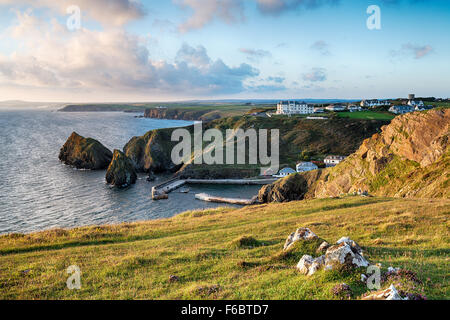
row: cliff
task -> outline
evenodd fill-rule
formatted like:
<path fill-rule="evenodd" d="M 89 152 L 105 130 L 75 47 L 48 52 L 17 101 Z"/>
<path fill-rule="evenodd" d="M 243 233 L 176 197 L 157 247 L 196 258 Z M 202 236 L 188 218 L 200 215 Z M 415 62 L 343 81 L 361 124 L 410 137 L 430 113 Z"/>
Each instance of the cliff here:
<path fill-rule="evenodd" d="M 303 174 L 294 175 L 261 189 L 259 197 L 261 201 L 267 202 L 274 201 L 286 201 L 296 199 L 334 197 L 339 195 L 364 191 L 376 196 L 409 197 L 433 198 L 450 196 L 449 186 L 450 170 L 449 130 L 450 118 L 450 109 L 437 109 L 428 111 L 412 113 L 396 117 L 389 125 L 383 127 L 380 133 L 374 134 L 371 138 L 364 141 L 357 151 L 336 167 Z M 289 180 L 290 189 L 285 187 Z M 308 181 L 306 186 L 303 181 Z"/>
<path fill-rule="evenodd" d="M 130 185 L 135 183 L 137 179 L 137 175 L 134 168 L 133 164 L 129 158 L 125 154 L 118 150 L 114 150 L 113 157 L 111 162 L 106 173 L 105 180 L 106 178 L 107 183 L 121 188 L 130 186 Z"/>
<path fill-rule="evenodd" d="M 208 121 L 217 119 L 221 117 L 219 113 L 212 110 L 196 110 L 186 109 L 164 108 L 154 108 L 150 109 L 146 109 L 144 113 L 144 117 L 148 118 L 177 120 Z"/>
<path fill-rule="evenodd" d="M 79 135 L 75 132 L 73 132 L 61 149 L 59 155 L 59 159 L 66 164 L 73 166 L 79 169 L 90 169 L 95 170 L 107 168 L 111 161 L 112 157 L 112 152 L 101 144 L 99 141 L 91 138 L 85 138 Z"/>
<path fill-rule="evenodd" d="M 225 138 L 226 129 L 280 129 L 280 164 L 292 166 L 303 156 L 320 159 L 329 153 L 342 154 L 349 154 L 355 151 L 364 139 L 379 131 L 386 122 L 382 121 L 368 120 L 335 119 L 325 120 L 312 120 L 288 118 L 269 118 L 246 116 L 241 116 L 217 119 L 203 124 L 203 130 L 214 128 L 221 130 Z M 171 160 L 171 150 L 179 142 L 171 142 L 171 135 L 174 128 L 153 130 L 140 137 L 133 137 L 124 148 L 124 152 L 133 162 L 138 170 L 144 172 L 178 171 L 180 167 L 175 166 Z M 259 165 L 201 165 L 185 164 L 178 173 L 183 177 L 205 178 L 236 178 L 251 177 L 259 174 Z M 187 129 L 193 132 L 193 126 L 188 126 Z"/>

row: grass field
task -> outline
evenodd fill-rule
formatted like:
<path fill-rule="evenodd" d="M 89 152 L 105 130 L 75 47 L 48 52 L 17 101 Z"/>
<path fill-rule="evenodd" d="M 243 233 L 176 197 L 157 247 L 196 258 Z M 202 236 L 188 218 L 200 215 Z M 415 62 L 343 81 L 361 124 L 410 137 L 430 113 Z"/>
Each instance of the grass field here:
<path fill-rule="evenodd" d="M 391 120 L 396 116 L 388 112 L 382 112 L 366 111 L 362 111 L 360 112 L 342 112 L 338 113 L 338 116 L 342 118 L 358 119 L 371 120 Z"/>
<path fill-rule="evenodd" d="M 301 299 L 335 299 L 330 290 L 336 284 L 345 282 L 351 286 L 357 299 L 365 288 L 358 279 L 360 275 L 321 271 L 308 278 L 295 271 L 296 261 L 279 261 L 278 257 L 287 236 L 298 227 L 309 227 L 319 236 L 331 242 L 348 235 L 366 249 L 370 261 L 382 263 L 383 268 L 390 266 L 407 268 L 416 272 L 423 283 L 424 294 L 430 299 L 449 298 L 449 222 L 450 200 L 421 200 L 356 197 L 253 206 L 239 209 L 222 208 L 205 211 L 188 212 L 169 219 L 109 226 L 97 226 L 65 230 L 61 229 L 30 234 L 13 234 L 0 237 L 0 298 L 5 299 Z M 72 264 L 81 268 L 81 290 L 66 289 L 67 269 Z M 235 240 L 243 236 L 255 237 L 250 248 Z M 169 283 L 169 275 L 179 276 L 179 282 Z"/>

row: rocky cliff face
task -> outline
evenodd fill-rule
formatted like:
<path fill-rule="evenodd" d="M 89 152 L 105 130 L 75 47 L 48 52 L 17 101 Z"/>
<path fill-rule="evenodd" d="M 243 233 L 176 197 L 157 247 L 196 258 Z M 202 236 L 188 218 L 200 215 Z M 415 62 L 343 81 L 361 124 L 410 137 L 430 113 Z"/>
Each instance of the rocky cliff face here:
<path fill-rule="evenodd" d="M 152 109 L 146 109 L 144 113 L 144 117 L 149 118 L 162 119 L 185 120 L 212 120 L 220 118 L 220 114 L 212 111 L 214 110 L 198 110 L 180 109 L 158 108 L 154 108 Z"/>
<path fill-rule="evenodd" d="M 137 175 L 132 162 L 125 154 L 118 150 L 114 150 L 113 157 L 106 174 L 106 179 L 107 183 L 115 186 L 122 187 L 126 187 L 131 185 L 135 183 L 137 179 Z"/>
<path fill-rule="evenodd" d="M 95 170 L 107 168 L 111 161 L 112 157 L 112 152 L 95 139 L 82 137 L 75 132 L 73 132 L 61 149 L 59 155 L 59 159 L 66 164 L 73 166 L 79 169 L 88 169 Z"/>
<path fill-rule="evenodd" d="M 156 172 L 175 171 L 180 168 L 174 164 L 171 159 L 171 152 L 176 143 L 171 141 L 171 134 L 174 129 L 171 128 L 167 129 L 158 129 L 147 132 L 144 136 L 134 137 L 125 145 L 124 150 L 125 155 L 130 158 L 137 171 L 149 173 L 150 172 Z"/>
<path fill-rule="evenodd" d="M 382 131 L 365 140 L 357 151 L 336 167 L 322 170 L 315 173 L 300 174 L 284 179 L 262 189 L 259 196 L 261 201 L 287 201 L 291 199 L 318 198 L 334 196 L 362 191 L 367 191 L 371 194 L 381 196 L 433 198 L 431 197 L 449 197 L 450 163 L 449 137 L 450 109 L 441 110 L 437 109 L 424 112 L 417 112 L 396 117 L 389 125 L 383 127 Z M 283 187 L 287 182 L 282 180 L 290 180 L 291 188 Z M 307 181 L 308 187 L 304 187 L 303 179 Z"/>

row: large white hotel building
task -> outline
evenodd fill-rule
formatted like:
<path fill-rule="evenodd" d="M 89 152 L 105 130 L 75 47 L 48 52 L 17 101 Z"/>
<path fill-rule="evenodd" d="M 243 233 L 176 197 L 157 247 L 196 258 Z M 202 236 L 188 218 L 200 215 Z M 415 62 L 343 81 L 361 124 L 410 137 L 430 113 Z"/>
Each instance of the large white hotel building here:
<path fill-rule="evenodd" d="M 276 114 L 292 115 L 293 114 L 313 114 L 314 112 L 314 106 L 311 104 L 307 104 L 306 102 L 290 101 L 280 101 L 277 105 L 277 110 Z"/>

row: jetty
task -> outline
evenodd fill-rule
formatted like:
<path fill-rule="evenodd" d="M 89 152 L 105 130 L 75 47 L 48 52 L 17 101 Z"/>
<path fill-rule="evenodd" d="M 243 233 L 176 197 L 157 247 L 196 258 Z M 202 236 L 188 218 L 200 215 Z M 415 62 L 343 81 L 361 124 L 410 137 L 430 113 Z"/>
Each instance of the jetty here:
<path fill-rule="evenodd" d="M 196 199 L 208 202 L 221 203 L 225 203 L 243 205 L 251 205 L 257 203 L 257 198 L 256 196 L 251 199 L 228 198 L 213 196 L 203 193 L 199 193 L 201 194 L 196 194 L 195 197 Z"/>
<path fill-rule="evenodd" d="M 185 179 L 173 178 L 171 179 L 159 184 L 152 187 L 152 199 L 157 200 L 168 199 L 168 194 L 173 191 L 187 184 L 206 184 L 229 185 L 263 185 L 270 184 L 276 181 L 278 178 L 258 179 L 217 179 L 213 180 L 209 179 Z M 227 201 L 241 200 L 246 201 L 250 201 L 247 199 L 229 199 Z M 203 195 L 200 197 L 206 199 Z M 226 199 L 228 198 L 220 198 L 222 199 Z M 208 199 L 203 201 L 209 201 Z M 211 198 L 216 198 L 214 197 L 208 197 Z M 228 203 L 233 203 L 231 202 L 225 202 Z"/>

